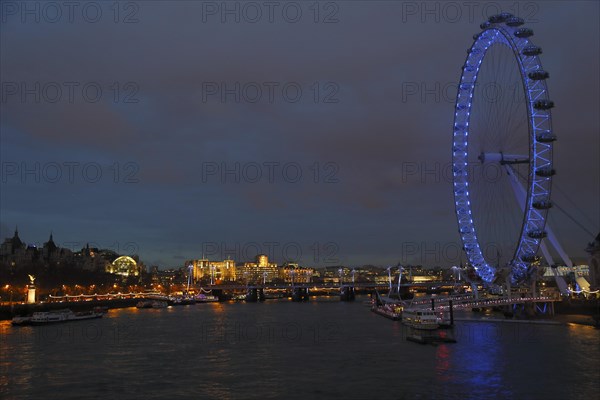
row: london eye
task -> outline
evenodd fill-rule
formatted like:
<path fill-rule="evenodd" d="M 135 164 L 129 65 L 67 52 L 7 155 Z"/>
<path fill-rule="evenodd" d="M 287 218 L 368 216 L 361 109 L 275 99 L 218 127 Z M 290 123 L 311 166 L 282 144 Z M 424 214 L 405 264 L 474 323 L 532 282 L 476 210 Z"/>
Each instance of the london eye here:
<path fill-rule="evenodd" d="M 532 42 L 533 30 L 523 26 L 525 20 L 508 13 L 502 13 L 491 17 L 481 25 L 481 31 L 474 35 L 474 42 L 468 50 L 457 91 L 453 129 L 452 159 L 453 163 L 453 189 L 458 227 L 464 251 L 469 263 L 484 282 L 490 283 L 495 281 L 500 270 L 508 271 L 512 284 L 525 281 L 538 261 L 537 253 L 543 238 L 548 235 L 545 229 L 548 210 L 552 205 L 550 200 L 552 177 L 555 173 L 552 163 L 553 143 L 556 139 L 551 126 L 551 110 L 555 104 L 549 99 L 546 81 L 550 74 L 541 67 L 540 55 L 543 50 Z"/>

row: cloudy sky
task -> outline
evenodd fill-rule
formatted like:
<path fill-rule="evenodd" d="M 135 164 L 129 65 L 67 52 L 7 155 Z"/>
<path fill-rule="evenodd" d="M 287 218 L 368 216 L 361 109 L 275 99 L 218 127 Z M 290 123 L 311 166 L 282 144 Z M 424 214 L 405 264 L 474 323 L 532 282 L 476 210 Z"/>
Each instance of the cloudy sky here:
<path fill-rule="evenodd" d="M 262 2 L 136 1 L 132 2 L 80 2 L 71 9 L 60 2 L 2 2 L 0 37 L 2 183 L 0 213 L 2 238 L 11 235 L 18 224 L 21 239 L 39 245 L 53 232 L 56 243 L 76 250 L 87 243 L 125 253 L 138 253 L 147 265 L 182 266 L 185 259 L 207 255 L 214 260 L 229 255 L 241 262 L 263 251 L 279 262 L 298 259 L 306 265 L 419 263 L 449 265 L 459 262 L 459 242 L 449 173 L 455 88 L 465 57 L 481 21 L 501 8 L 524 17 L 535 33 L 532 41 L 543 48 L 542 63 L 550 73 L 549 91 L 556 104 L 552 119 L 558 139 L 555 148 L 554 198 L 583 228 L 553 208 L 549 222 L 572 257 L 585 256 L 584 247 L 600 229 L 600 121 L 599 3 L 594 1 L 486 2 L 470 3 L 367 1 L 301 2 Z"/>

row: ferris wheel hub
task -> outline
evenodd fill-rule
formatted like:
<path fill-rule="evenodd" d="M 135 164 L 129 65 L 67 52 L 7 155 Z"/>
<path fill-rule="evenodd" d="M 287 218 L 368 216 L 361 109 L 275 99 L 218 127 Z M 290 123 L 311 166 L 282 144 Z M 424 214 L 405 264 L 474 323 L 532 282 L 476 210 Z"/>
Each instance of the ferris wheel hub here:
<path fill-rule="evenodd" d="M 481 152 L 478 158 L 482 164 L 493 163 L 497 163 L 502 165 L 509 164 L 524 164 L 529 163 L 529 157 L 524 155 L 517 155 L 505 154 L 501 152 L 496 153 L 488 152 Z"/>

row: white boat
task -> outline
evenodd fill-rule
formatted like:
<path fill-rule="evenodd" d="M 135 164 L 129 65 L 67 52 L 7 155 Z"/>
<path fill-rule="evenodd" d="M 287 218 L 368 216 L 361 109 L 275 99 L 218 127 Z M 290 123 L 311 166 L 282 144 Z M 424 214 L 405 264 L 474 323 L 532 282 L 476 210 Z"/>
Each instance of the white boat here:
<path fill-rule="evenodd" d="M 218 296 L 210 295 L 199 294 L 195 296 L 195 298 L 196 302 L 201 303 L 214 302 L 218 302 L 219 300 Z"/>
<path fill-rule="evenodd" d="M 430 309 L 420 308 L 408 308 L 403 310 L 402 315 L 402 322 L 403 324 L 416 329 L 429 330 L 438 329 L 443 322 L 443 314 Z"/>
<path fill-rule="evenodd" d="M 101 318 L 104 314 L 92 311 L 75 313 L 67 308 L 63 310 L 57 310 L 46 312 L 36 312 L 30 317 L 17 317 L 13 318 L 12 323 L 14 325 L 44 325 L 53 323 L 67 322 Z"/>

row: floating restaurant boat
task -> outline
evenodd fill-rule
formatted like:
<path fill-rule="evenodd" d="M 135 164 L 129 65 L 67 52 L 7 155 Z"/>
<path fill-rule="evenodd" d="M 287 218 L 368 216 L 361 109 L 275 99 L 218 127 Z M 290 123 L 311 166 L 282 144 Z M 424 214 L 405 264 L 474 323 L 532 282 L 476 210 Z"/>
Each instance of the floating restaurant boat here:
<path fill-rule="evenodd" d="M 403 305 L 399 304 L 388 303 L 380 306 L 374 305 L 371 309 L 371 311 L 377 314 L 393 320 L 398 321 L 402 320 Z"/>
<path fill-rule="evenodd" d="M 199 294 L 195 296 L 195 301 L 199 303 L 218 302 L 219 300 L 220 299 L 216 296 L 212 295 Z"/>
<path fill-rule="evenodd" d="M 183 305 L 192 305 L 196 304 L 196 299 L 192 297 L 182 297 L 178 296 L 180 297 L 173 297 L 169 299 L 169 304 L 174 305 L 172 306 Z"/>
<path fill-rule="evenodd" d="M 136 305 L 137 308 L 165 308 L 169 305 L 166 301 L 152 300 L 145 300 L 138 302 Z"/>
<path fill-rule="evenodd" d="M 36 312 L 30 317 L 17 317 L 13 318 L 12 323 L 14 325 L 44 325 L 54 323 L 68 322 L 77 321 L 100 318 L 103 316 L 103 313 L 93 312 L 95 311 L 79 312 L 75 313 L 67 308 L 63 310 L 58 310 L 46 312 Z"/>
<path fill-rule="evenodd" d="M 441 325 L 445 325 L 443 314 L 430 309 L 420 308 L 408 308 L 403 310 L 402 319 L 403 324 L 415 329 L 428 330 L 434 330 L 440 328 Z"/>
<path fill-rule="evenodd" d="M 381 296 L 376 290 L 375 292 L 375 296 L 372 300 L 372 304 L 371 311 L 377 314 L 393 320 L 398 321 L 402 320 L 402 315 L 405 305 L 403 301 L 399 299 L 391 299 L 388 297 Z"/>

